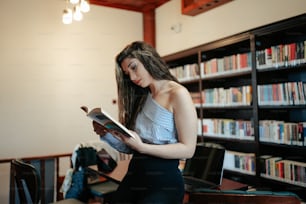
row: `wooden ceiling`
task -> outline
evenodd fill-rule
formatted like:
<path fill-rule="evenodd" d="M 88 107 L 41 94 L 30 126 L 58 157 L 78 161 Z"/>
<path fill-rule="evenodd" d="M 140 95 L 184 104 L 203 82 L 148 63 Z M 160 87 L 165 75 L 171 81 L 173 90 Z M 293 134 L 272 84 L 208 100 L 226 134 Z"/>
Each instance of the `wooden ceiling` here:
<path fill-rule="evenodd" d="M 139 12 L 146 12 L 146 11 L 154 9 L 167 2 L 171 0 L 89 0 L 90 4 L 110 7 L 122 9 Z"/>

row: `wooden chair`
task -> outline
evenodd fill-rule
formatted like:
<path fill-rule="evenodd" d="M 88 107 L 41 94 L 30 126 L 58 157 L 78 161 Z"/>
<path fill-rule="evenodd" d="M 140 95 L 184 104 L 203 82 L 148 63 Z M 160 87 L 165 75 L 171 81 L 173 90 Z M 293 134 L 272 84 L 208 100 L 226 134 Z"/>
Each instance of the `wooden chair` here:
<path fill-rule="evenodd" d="M 41 197 L 41 180 L 40 175 L 36 168 L 34 166 L 23 161 L 18 159 L 11 161 L 11 177 L 12 181 L 10 182 L 15 182 L 17 189 L 19 202 L 17 203 L 26 204 L 36 204 L 40 203 Z M 68 200 L 63 200 L 55 203 L 68 204 L 81 204 L 83 203 L 75 199 L 66 199 Z M 10 188 L 10 193 L 14 193 L 16 189 L 14 188 Z M 15 203 L 15 201 L 11 200 L 10 203 Z"/>
<path fill-rule="evenodd" d="M 20 203 L 29 203 L 38 204 L 40 200 L 40 185 L 41 185 L 38 172 L 37 171 L 32 165 L 25 163 L 20 160 L 13 160 L 11 163 L 11 170 L 12 178 L 14 178 L 15 183 L 16 183 L 18 195 L 19 195 Z M 10 189 L 12 191 L 16 189 Z"/>

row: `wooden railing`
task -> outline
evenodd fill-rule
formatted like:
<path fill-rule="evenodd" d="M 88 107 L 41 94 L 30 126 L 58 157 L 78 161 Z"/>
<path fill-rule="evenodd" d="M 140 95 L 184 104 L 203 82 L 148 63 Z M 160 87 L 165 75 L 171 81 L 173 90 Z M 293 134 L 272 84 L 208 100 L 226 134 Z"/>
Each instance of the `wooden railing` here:
<path fill-rule="evenodd" d="M 72 167 L 71 160 L 72 153 L 64 153 L 62 154 L 57 154 L 44 156 L 26 157 L 18 157 L 18 159 L 21 159 L 26 162 L 31 163 L 36 163 L 36 166 L 39 166 L 38 171 L 40 172 L 41 178 L 41 183 L 42 189 L 41 196 L 41 204 L 50 203 L 49 193 L 50 189 L 43 188 L 47 183 L 45 182 L 48 182 L 46 178 L 46 176 L 51 177 L 49 176 L 54 176 L 55 180 L 53 184 L 54 188 L 52 190 L 53 200 L 55 196 L 56 201 L 64 199 L 62 193 L 60 193 L 60 189 L 64 179 L 65 175 L 60 175 L 60 159 L 65 158 L 69 159 L 70 164 L 67 164 L 68 167 Z M 54 175 L 49 175 L 51 174 L 46 175 L 46 172 L 48 172 L 46 165 L 49 161 L 50 160 L 51 160 L 54 166 L 54 172 L 53 170 Z M 10 190 L 9 201 L 10 204 L 14 204 L 15 202 L 15 190 L 13 191 Z M 119 160 L 124 160 L 131 159 L 132 155 L 125 154 L 123 153 L 119 153 Z M 0 159 L 0 164 L 10 164 L 12 160 L 17 158 L 10 158 L 6 159 Z M 13 179 L 10 178 L 10 189 L 14 188 L 15 184 L 13 180 Z"/>
<path fill-rule="evenodd" d="M 60 175 L 60 159 L 69 157 L 69 161 L 71 161 L 71 159 L 72 153 L 64 153 L 62 154 L 57 154 L 53 155 L 41 156 L 18 158 L 30 163 L 34 162 L 38 163 L 40 175 L 41 175 L 41 186 L 45 186 L 49 184 L 45 183 L 47 182 L 46 176 L 54 176 L 55 180 L 52 186 L 54 186 L 53 192 L 53 196 L 55 192 L 56 200 L 60 200 L 62 199 L 62 195 L 59 191 L 63 181 L 64 177 L 64 175 Z M 54 175 L 45 175 L 48 170 L 45 163 L 49 161 L 53 161 L 52 162 L 54 166 L 54 172 L 53 170 Z M 50 192 L 50 189 L 42 188 L 41 197 L 41 204 L 48 203 L 50 202 L 50 200 L 46 200 L 46 194 L 48 189 Z M 15 191 L 10 191 L 10 195 L 9 199 L 11 204 L 15 203 Z M 0 164 L 5 164 L 10 163 L 13 159 L 17 159 L 15 158 L 11 158 L 7 159 L 0 159 Z M 13 179 L 10 178 L 10 189 L 14 188 L 15 184 Z M 70 164 L 66 164 L 71 167 L 71 162 Z"/>

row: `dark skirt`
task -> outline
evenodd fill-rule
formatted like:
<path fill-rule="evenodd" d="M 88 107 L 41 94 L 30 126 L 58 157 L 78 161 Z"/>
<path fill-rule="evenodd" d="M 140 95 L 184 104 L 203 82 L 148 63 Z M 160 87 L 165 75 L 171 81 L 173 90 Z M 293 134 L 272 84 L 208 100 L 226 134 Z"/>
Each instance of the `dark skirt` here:
<path fill-rule="evenodd" d="M 119 204 L 182 204 L 184 195 L 184 184 L 182 175 L 179 169 L 178 170 L 179 160 L 177 159 L 163 159 L 146 155 L 135 153 L 129 165 L 128 171 L 127 173 L 113 197 L 114 203 Z"/>

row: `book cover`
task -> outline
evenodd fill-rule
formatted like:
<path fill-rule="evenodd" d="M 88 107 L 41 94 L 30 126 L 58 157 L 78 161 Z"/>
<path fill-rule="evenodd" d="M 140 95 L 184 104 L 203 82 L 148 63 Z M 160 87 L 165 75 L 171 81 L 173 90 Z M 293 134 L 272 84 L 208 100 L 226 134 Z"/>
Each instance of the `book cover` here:
<path fill-rule="evenodd" d="M 89 109 L 85 106 L 82 106 L 81 109 L 86 113 L 88 117 L 105 127 L 108 131 L 110 133 L 114 136 L 118 136 L 118 133 L 125 136 L 134 138 L 134 135 L 124 126 L 119 122 L 110 116 L 106 111 L 101 109 L 102 108 L 95 108 L 90 111 L 87 110 Z"/>

